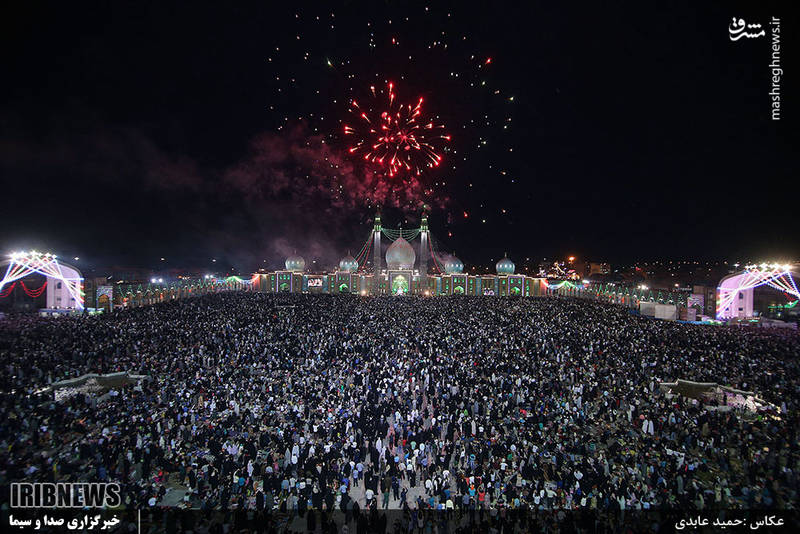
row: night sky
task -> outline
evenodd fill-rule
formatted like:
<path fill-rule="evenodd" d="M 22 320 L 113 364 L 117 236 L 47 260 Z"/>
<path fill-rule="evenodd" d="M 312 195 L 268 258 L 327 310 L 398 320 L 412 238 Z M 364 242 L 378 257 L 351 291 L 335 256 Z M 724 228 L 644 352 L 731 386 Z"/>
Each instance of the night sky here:
<path fill-rule="evenodd" d="M 559 2 L 432 2 L 260 3 L 249 6 L 104 2 L 90 8 L 70 3 L 28 3 L 5 12 L 2 23 L 3 97 L 0 101 L 0 170 L 4 185 L 0 201 L 0 251 L 35 248 L 81 259 L 77 266 L 196 267 L 232 266 L 242 272 L 279 266 L 292 250 L 327 267 L 349 250 L 355 255 L 367 237 L 376 207 L 382 207 L 384 226 L 415 228 L 424 204 L 440 252 L 455 252 L 468 265 L 488 265 L 507 252 L 512 259 L 576 256 L 614 263 L 651 259 L 794 260 L 800 256 L 797 222 L 797 67 L 795 50 L 799 20 L 788 3 L 633 3 L 615 8 Z M 443 125 L 451 140 L 440 144 L 441 165 L 391 177 L 381 168 L 347 151 L 354 141 L 342 129 L 356 121 L 350 102 L 378 106 L 387 82 L 393 82 L 399 101 L 415 104 L 422 96 L 426 118 Z M 731 42 L 728 31 L 733 16 L 767 27 L 772 15 L 781 18 L 782 121 L 770 120 L 771 36 Z"/>

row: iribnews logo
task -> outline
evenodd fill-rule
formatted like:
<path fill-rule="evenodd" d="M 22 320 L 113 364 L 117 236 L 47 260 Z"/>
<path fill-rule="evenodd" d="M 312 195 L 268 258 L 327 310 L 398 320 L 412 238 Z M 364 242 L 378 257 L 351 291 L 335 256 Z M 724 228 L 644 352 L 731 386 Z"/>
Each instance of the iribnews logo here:
<path fill-rule="evenodd" d="M 118 483 L 11 483 L 10 507 L 15 508 L 111 508 L 121 505 L 121 492 Z"/>

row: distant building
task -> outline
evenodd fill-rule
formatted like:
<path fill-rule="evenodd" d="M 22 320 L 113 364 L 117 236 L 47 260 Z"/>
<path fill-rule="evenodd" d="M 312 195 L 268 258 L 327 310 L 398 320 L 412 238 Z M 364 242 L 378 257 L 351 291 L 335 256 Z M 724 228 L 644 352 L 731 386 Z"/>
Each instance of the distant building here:
<path fill-rule="evenodd" d="M 496 263 L 496 274 L 467 274 L 461 261 L 454 256 L 440 256 L 434 248 L 424 215 L 419 229 L 388 229 L 382 227 L 378 215 L 373 231 L 356 258 L 348 255 L 340 261 L 338 270 L 326 273 L 305 273 L 305 261 L 299 256 L 287 257 L 285 270 L 255 273 L 252 278 L 254 291 L 274 293 L 295 293 L 299 292 L 371 295 L 447 295 L 536 296 L 546 294 L 546 284 L 544 278 L 515 274 L 515 264 L 506 256 Z M 382 259 L 381 236 L 388 238 L 391 242 Z M 373 258 L 372 267 L 367 269 L 371 249 Z M 418 243 L 418 253 L 410 242 Z"/>
<path fill-rule="evenodd" d="M 611 267 L 609 263 L 601 262 L 589 262 L 589 276 L 598 274 L 603 275 L 611 273 Z"/>
<path fill-rule="evenodd" d="M 711 317 L 716 317 L 716 301 L 717 289 L 715 286 L 701 285 L 694 285 L 690 299 L 692 306 L 698 309 L 699 313 Z"/>

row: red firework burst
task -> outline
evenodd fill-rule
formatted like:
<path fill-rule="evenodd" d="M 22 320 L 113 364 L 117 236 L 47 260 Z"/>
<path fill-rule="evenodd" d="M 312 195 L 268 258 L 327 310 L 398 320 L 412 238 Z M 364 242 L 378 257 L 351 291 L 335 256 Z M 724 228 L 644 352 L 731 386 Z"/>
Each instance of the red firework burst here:
<path fill-rule="evenodd" d="M 388 106 L 375 110 L 371 109 L 363 110 L 355 100 L 351 101 L 350 110 L 357 118 L 354 126 L 344 125 L 344 134 L 354 136 L 359 140 L 349 148 L 349 153 L 362 155 L 365 160 L 388 168 L 388 175 L 392 177 L 403 172 L 421 174 L 424 168 L 437 167 L 443 159 L 439 148 L 450 139 L 450 135 L 443 133 L 444 127 L 424 118 L 422 109 L 423 99 L 419 98 L 416 104 L 398 104 L 391 81 L 387 87 Z M 370 90 L 377 103 L 378 98 L 374 85 Z"/>

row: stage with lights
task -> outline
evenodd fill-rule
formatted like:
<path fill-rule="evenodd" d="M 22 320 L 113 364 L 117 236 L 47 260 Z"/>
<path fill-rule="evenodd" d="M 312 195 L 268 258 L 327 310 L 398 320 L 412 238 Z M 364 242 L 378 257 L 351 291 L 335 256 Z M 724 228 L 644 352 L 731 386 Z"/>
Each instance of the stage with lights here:
<path fill-rule="evenodd" d="M 0 268 L 5 267 L 4 275 L 0 283 L 0 299 L 5 300 L 12 298 L 16 291 L 22 290 L 26 296 L 35 301 L 44 298 L 43 305 L 40 309 L 43 313 L 52 314 L 59 314 L 82 310 L 84 306 L 83 283 L 83 277 L 76 267 L 59 261 L 56 255 L 49 253 L 40 253 L 36 251 L 13 252 L 8 259 L 0 262 Z M 35 289 L 29 287 L 31 280 L 44 278 L 39 287 Z"/>
<path fill-rule="evenodd" d="M 730 275 L 722 279 L 717 289 L 717 319 L 721 320 L 742 319 L 748 319 L 754 317 L 754 290 L 763 287 L 770 288 L 784 294 L 789 300 L 788 304 L 793 306 L 792 301 L 796 303 L 800 298 L 800 294 L 793 275 L 794 268 L 790 265 L 774 263 L 770 264 L 764 263 L 745 266 L 744 270 Z"/>

